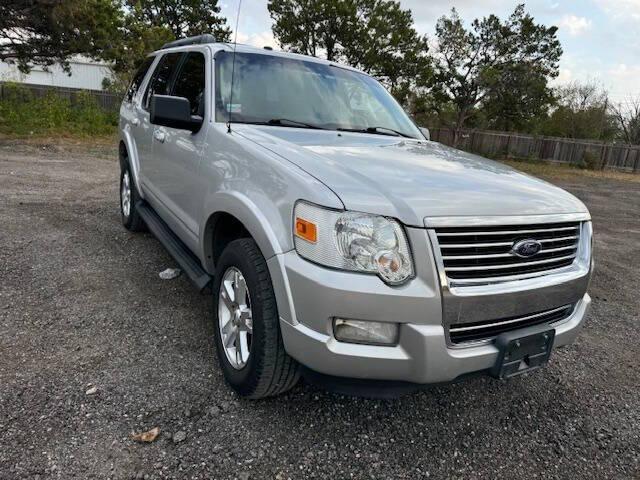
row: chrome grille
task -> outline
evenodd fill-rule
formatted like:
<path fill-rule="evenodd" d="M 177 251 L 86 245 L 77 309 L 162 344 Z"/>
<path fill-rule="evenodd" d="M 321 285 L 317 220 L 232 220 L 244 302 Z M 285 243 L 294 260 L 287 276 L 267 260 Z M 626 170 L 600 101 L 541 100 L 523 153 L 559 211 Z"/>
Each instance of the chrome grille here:
<path fill-rule="evenodd" d="M 465 280 L 490 279 L 497 280 L 501 277 L 525 276 L 571 265 L 576 258 L 580 233 L 580 222 L 566 222 L 564 223 L 481 227 L 455 227 L 439 228 L 435 230 L 446 275 L 449 279 L 458 281 Z M 541 251 L 530 257 L 522 258 L 512 252 L 512 248 L 516 242 L 527 239 L 537 240 L 542 246 Z"/>
<path fill-rule="evenodd" d="M 568 318 L 573 312 L 575 305 L 566 305 L 561 307 L 531 314 L 525 316 L 505 318 L 497 320 L 492 320 L 481 322 L 454 324 L 449 327 L 449 334 L 452 343 L 476 342 L 486 340 L 490 340 L 503 333 L 517 329 L 538 325 L 555 323 Z"/>

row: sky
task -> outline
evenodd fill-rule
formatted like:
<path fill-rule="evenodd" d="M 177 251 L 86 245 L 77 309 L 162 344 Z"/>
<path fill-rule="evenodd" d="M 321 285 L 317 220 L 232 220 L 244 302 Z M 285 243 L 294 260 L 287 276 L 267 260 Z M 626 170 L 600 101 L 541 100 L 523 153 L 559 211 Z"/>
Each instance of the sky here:
<path fill-rule="evenodd" d="M 563 84 L 573 81 L 596 81 L 607 89 L 613 102 L 625 102 L 632 96 L 640 97 L 640 0 L 538 0 L 525 3 L 527 12 L 539 23 L 559 26 L 558 36 L 564 51 L 560 64 L 560 74 L 553 84 Z M 483 17 L 493 13 L 504 19 L 510 14 L 519 2 L 500 0 L 460 0 L 454 1 L 400 0 L 402 7 L 412 11 L 416 29 L 419 33 L 434 37 L 436 20 L 454 7 L 468 26 L 473 19 Z M 272 22 L 267 9 L 267 0 L 242 0 L 237 41 L 261 47 L 267 45 L 279 49 L 271 31 Z M 222 14 L 227 17 L 228 23 L 235 29 L 238 0 L 221 0 Z"/>

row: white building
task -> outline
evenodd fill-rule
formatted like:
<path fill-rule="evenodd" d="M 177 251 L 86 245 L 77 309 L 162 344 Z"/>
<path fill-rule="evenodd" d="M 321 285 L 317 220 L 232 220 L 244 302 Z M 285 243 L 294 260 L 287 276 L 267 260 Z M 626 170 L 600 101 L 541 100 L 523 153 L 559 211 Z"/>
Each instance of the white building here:
<path fill-rule="evenodd" d="M 103 90 L 103 79 L 111 77 L 111 72 L 109 64 L 104 62 L 98 62 L 81 56 L 77 56 L 70 59 L 69 63 L 70 69 L 70 75 L 62 69 L 60 65 L 56 64 L 52 65 L 47 68 L 40 66 L 33 66 L 29 74 L 25 74 L 21 73 L 15 64 L 0 61 L 0 81 L 12 81 L 22 83 L 60 87 L 66 87 L 84 89 L 99 90 Z"/>

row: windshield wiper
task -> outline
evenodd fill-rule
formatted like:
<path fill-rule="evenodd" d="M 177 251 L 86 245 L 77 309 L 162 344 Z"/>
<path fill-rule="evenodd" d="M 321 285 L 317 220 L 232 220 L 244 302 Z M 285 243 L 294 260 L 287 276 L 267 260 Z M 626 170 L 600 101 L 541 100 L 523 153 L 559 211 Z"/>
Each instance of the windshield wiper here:
<path fill-rule="evenodd" d="M 296 126 L 305 128 L 316 129 L 325 129 L 323 127 L 299 121 L 282 118 L 274 118 L 276 119 L 271 119 L 265 123 L 269 125 L 284 126 Z"/>
<path fill-rule="evenodd" d="M 415 138 L 415 137 L 394 129 L 387 127 L 368 127 L 364 128 L 339 128 L 336 130 L 350 132 L 371 133 L 384 135 L 399 136 L 407 138 Z"/>
<path fill-rule="evenodd" d="M 293 127 L 312 128 L 315 130 L 327 130 L 324 128 L 319 125 L 314 125 L 310 123 L 300 122 L 297 120 L 290 120 L 287 118 L 273 118 L 265 123 L 268 125 L 276 125 L 280 127 Z"/>
<path fill-rule="evenodd" d="M 281 126 L 286 127 L 293 127 L 313 129 L 326 130 L 326 128 L 317 125 L 309 124 L 304 122 L 282 118 L 276 118 L 265 121 L 235 120 L 230 123 L 235 123 L 257 125 Z"/>

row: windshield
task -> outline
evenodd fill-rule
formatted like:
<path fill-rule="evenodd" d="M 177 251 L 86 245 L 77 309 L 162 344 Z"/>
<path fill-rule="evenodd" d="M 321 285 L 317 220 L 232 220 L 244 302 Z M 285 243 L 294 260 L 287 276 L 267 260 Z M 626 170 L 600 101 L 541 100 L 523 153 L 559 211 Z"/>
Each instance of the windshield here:
<path fill-rule="evenodd" d="M 230 93 L 233 53 L 222 51 L 216 55 L 216 121 L 267 124 L 291 127 L 347 130 L 422 138 L 418 129 L 395 100 L 380 83 L 366 75 L 338 67 L 313 62 L 262 54 L 236 53 L 232 98 Z"/>

